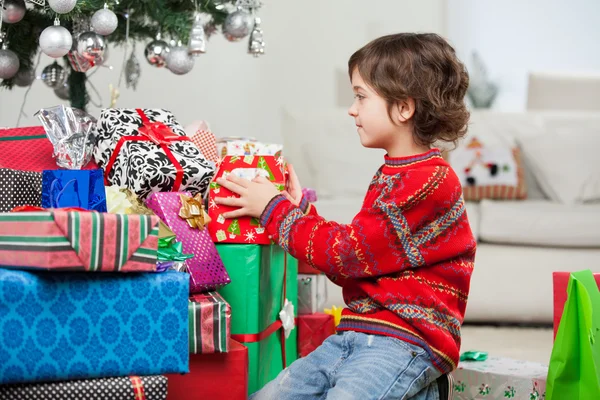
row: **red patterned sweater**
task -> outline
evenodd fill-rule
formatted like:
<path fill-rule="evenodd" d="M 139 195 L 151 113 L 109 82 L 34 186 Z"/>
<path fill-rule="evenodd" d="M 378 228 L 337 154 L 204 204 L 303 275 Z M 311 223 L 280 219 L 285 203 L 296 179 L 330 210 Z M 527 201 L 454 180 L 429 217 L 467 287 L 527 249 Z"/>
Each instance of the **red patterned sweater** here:
<path fill-rule="evenodd" d="M 281 195 L 274 198 L 264 210 L 260 220 L 271 236 L 290 254 L 326 273 L 330 279 L 341 286 L 346 304 L 338 330 L 348 330 L 395 337 L 422 347 L 427 351 L 436 367 L 444 374 L 453 370 L 458 362 L 461 337 L 460 330 L 464 316 L 474 261 L 476 243 L 468 222 L 459 179 L 437 149 L 432 149 L 426 153 L 410 157 L 392 158 L 386 156 L 385 161 L 372 180 L 360 211 L 349 225 L 345 225 L 325 220 L 304 200 L 298 208 Z"/>

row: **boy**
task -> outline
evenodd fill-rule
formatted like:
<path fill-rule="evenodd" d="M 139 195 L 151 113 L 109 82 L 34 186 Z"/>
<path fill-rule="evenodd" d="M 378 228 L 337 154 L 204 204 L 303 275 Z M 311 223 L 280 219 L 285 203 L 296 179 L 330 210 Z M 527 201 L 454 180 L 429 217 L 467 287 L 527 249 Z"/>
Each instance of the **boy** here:
<path fill-rule="evenodd" d="M 239 194 L 241 198 L 219 198 L 217 203 L 240 207 L 224 217 L 234 218 L 246 215 L 258 217 L 274 240 L 293 256 L 326 273 L 331 280 L 342 287 L 346 304 L 337 334 L 329 338 L 313 353 L 295 362 L 255 395 L 253 399 L 439 399 L 438 378 L 457 367 L 460 345 L 460 329 L 465 311 L 476 246 L 467 218 L 459 179 L 433 144 L 438 141 L 455 142 L 465 134 L 469 115 L 464 103 L 469 76 L 451 46 L 438 35 L 402 33 L 378 38 L 357 51 L 349 60 L 349 73 L 356 98 L 348 113 L 354 118 L 361 143 L 366 148 L 381 148 L 387 151 L 383 165 L 372 179 L 361 210 L 349 226 L 326 221 L 301 197 L 299 183 L 291 167 L 288 193 L 281 194 L 263 177 L 250 182 L 230 175 L 218 183 Z"/>

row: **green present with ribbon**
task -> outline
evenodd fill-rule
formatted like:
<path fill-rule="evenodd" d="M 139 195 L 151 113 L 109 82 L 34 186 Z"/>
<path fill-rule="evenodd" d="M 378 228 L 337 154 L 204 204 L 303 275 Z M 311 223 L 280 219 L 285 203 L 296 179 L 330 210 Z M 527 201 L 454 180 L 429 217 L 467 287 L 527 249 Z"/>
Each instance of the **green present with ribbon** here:
<path fill-rule="evenodd" d="M 193 258 L 194 254 L 184 254 L 181 242 L 176 241 L 176 235 L 171 235 L 173 236 L 161 237 L 158 240 L 157 265 L 157 272 L 162 272 L 168 270 L 176 270 L 180 272 L 188 272 L 186 262 L 187 259 Z"/>
<path fill-rule="evenodd" d="M 257 391 L 274 378 L 287 366 L 297 359 L 297 329 L 293 326 L 297 308 L 297 261 L 276 245 L 217 244 L 216 246 L 231 278 L 231 283 L 218 291 L 231 306 L 231 338 L 245 345 L 249 353 L 249 394 Z"/>

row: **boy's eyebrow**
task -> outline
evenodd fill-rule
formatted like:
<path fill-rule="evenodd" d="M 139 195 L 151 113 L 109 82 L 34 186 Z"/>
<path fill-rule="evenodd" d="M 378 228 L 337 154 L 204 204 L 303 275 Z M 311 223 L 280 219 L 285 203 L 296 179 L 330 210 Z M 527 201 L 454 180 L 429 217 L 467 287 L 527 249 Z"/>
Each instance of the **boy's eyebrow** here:
<path fill-rule="evenodd" d="M 360 86 L 353 86 L 354 91 L 355 90 L 359 90 L 360 89 L 365 90 Z"/>

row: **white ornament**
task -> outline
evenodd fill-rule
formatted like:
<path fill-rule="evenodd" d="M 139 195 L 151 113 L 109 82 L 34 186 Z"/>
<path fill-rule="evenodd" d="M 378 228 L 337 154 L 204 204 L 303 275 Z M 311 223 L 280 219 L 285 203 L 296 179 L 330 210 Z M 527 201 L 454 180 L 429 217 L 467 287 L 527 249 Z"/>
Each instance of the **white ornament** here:
<path fill-rule="evenodd" d="M 70 12 L 75 8 L 77 1 L 78 0 L 48 0 L 49 5 L 52 10 L 59 14 L 66 14 Z"/>
<path fill-rule="evenodd" d="M 116 29 L 118 25 L 118 19 L 115 13 L 107 8 L 105 4 L 105 8 L 97 11 L 92 15 L 91 22 L 92 30 L 96 33 L 104 36 L 112 34 Z"/>
<path fill-rule="evenodd" d="M 72 36 L 70 32 L 59 24 L 58 20 L 55 20 L 54 26 L 47 27 L 41 34 L 39 40 L 39 44 L 42 51 L 45 54 L 53 58 L 59 58 L 64 56 L 71 50 L 72 44 Z"/>
<path fill-rule="evenodd" d="M 0 79 L 10 79 L 14 77 L 17 73 L 19 69 L 20 65 L 19 59 L 17 55 L 13 51 L 8 49 L 4 46 L 0 51 Z"/>
<path fill-rule="evenodd" d="M 2 13 L 2 21 L 9 24 L 17 23 L 23 19 L 26 11 L 26 8 L 24 0 L 5 0 L 2 6 L 1 15 Z M 1 0 L 0 4 L 2 4 Z"/>
<path fill-rule="evenodd" d="M 195 61 L 194 57 L 190 56 L 189 52 L 187 47 L 179 46 L 178 47 L 172 48 L 168 54 L 167 59 L 167 68 L 175 74 L 180 75 L 186 74 L 192 70 L 194 65 Z"/>

